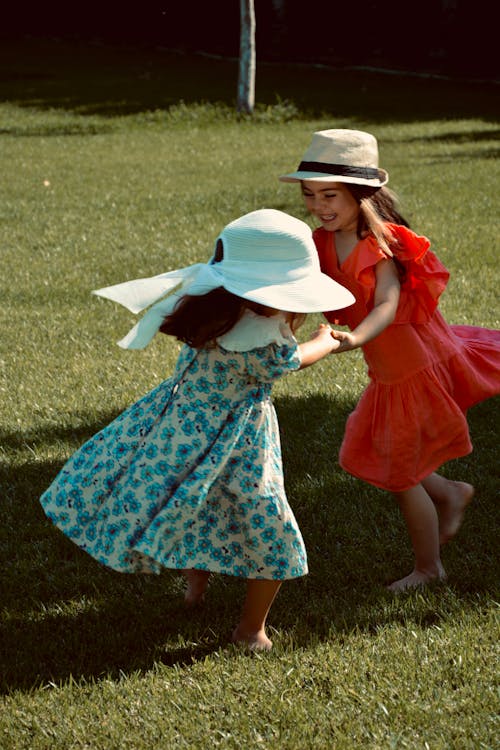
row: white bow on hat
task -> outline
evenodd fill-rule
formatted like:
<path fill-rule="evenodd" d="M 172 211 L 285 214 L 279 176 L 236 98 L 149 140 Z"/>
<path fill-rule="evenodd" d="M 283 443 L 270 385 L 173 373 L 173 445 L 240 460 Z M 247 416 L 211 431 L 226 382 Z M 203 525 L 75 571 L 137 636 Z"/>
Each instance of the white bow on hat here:
<path fill-rule="evenodd" d="M 134 349 L 142 349 L 149 343 L 158 330 L 166 316 L 172 313 L 178 301 L 186 294 L 201 295 L 223 285 L 224 279 L 216 264 L 207 264 L 200 263 L 148 278 L 142 278 L 95 290 L 93 294 L 119 303 L 134 313 L 138 313 L 152 305 L 148 311 L 118 344 L 121 348 Z"/>

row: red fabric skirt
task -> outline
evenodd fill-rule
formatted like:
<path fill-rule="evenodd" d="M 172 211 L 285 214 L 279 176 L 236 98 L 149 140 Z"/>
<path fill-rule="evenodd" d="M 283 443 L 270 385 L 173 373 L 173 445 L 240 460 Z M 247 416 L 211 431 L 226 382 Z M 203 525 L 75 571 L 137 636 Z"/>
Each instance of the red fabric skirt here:
<path fill-rule="evenodd" d="M 398 492 L 413 487 L 447 461 L 470 453 L 472 449 L 466 415 L 467 408 L 500 392 L 500 331 L 468 326 L 448 326 L 437 312 L 427 324 L 413 327 L 429 352 L 429 342 L 434 340 L 436 350 L 441 349 L 442 357 L 396 382 L 383 382 L 371 373 L 371 381 L 348 420 L 339 458 L 341 466 L 351 474 L 383 489 Z M 405 351 L 399 351 L 400 359 L 405 362 Z"/>

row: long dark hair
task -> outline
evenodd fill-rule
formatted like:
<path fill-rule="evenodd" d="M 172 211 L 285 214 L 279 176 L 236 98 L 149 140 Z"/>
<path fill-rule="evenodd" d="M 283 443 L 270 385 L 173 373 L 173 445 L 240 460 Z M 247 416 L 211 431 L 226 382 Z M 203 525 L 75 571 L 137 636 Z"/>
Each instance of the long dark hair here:
<path fill-rule="evenodd" d="M 216 339 L 231 330 L 241 317 L 246 309 L 250 309 L 257 314 L 265 316 L 274 313 L 274 309 L 252 301 L 244 299 L 228 291 L 221 286 L 203 295 L 185 295 L 180 299 L 172 313 L 165 318 L 159 330 L 163 333 L 174 336 L 179 340 L 194 348 L 201 348 L 208 345 L 214 345 Z M 294 313 L 290 313 L 290 324 L 292 331 L 296 330 L 305 319 L 305 315 Z M 223 255 L 223 247 L 222 242 L 219 238 L 212 262 L 221 262 Z"/>
<path fill-rule="evenodd" d="M 165 318 L 159 330 L 163 333 L 171 335 L 195 348 L 200 348 L 227 332 L 236 324 L 243 314 L 246 306 L 246 301 L 229 292 L 221 286 L 205 294 L 197 296 L 186 295 L 180 299 L 173 312 Z"/>

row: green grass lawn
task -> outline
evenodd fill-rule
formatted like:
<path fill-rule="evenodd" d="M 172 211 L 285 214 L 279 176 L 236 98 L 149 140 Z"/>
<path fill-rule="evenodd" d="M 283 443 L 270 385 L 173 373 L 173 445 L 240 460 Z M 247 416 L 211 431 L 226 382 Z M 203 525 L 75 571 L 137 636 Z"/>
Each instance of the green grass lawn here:
<path fill-rule="evenodd" d="M 237 63 L 153 51 L 28 41 L 2 45 L 0 88 L 0 243 L 2 266 L 0 385 L 2 395 L 0 458 L 2 523 L 0 527 L 0 748 L 131 750 L 208 747 L 281 750 L 377 748 L 484 750 L 498 747 L 498 398 L 474 407 L 468 415 L 475 452 L 442 468 L 447 476 L 473 482 L 478 490 L 458 537 L 442 551 L 449 582 L 394 598 L 383 584 L 410 571 L 413 560 L 403 523 L 391 497 L 346 475 L 336 464 L 344 423 L 367 381 L 359 351 L 329 359 L 279 382 L 273 394 L 281 426 L 287 492 L 303 533 L 309 556 L 310 576 L 283 585 L 269 620 L 275 648 L 270 654 L 248 656 L 227 644 L 245 593 L 241 581 L 215 577 L 204 609 L 192 614 L 183 609 L 181 578 L 169 570 L 157 577 L 127 577 L 100 567 L 50 525 L 37 500 L 70 454 L 119 412 L 170 374 L 179 349 L 175 341 L 161 337 L 143 352 L 124 352 L 115 344 L 134 320 L 123 308 L 89 295 L 94 288 L 208 259 L 219 230 L 235 217 L 257 208 L 275 207 L 307 220 L 297 187 L 278 183 L 277 176 L 296 167 L 313 131 L 331 126 L 367 129 L 379 138 L 381 162 L 414 230 L 427 236 L 452 275 L 440 307 L 450 323 L 498 327 L 498 91 L 494 86 L 299 67 L 262 66 L 257 73 L 257 111 L 252 119 L 234 115 Z M 303 334 L 320 319 L 312 315 Z"/>

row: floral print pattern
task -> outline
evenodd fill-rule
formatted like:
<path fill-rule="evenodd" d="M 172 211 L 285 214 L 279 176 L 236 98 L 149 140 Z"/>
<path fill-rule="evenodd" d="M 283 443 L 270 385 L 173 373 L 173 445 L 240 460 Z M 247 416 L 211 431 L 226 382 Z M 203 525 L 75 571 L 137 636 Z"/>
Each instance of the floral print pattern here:
<path fill-rule="evenodd" d="M 275 379 L 301 366 L 297 344 L 291 333 L 288 342 L 273 343 L 250 351 L 228 351 L 219 345 L 196 350 L 183 346 L 174 373 L 87 442 L 68 461 L 40 500 L 46 514 L 70 539 L 102 563 L 118 571 L 157 573 L 164 567 L 177 569 L 194 568 L 258 579 L 287 579 L 307 574 L 307 558 L 301 534 L 285 494 L 278 424 L 270 392 Z"/>

